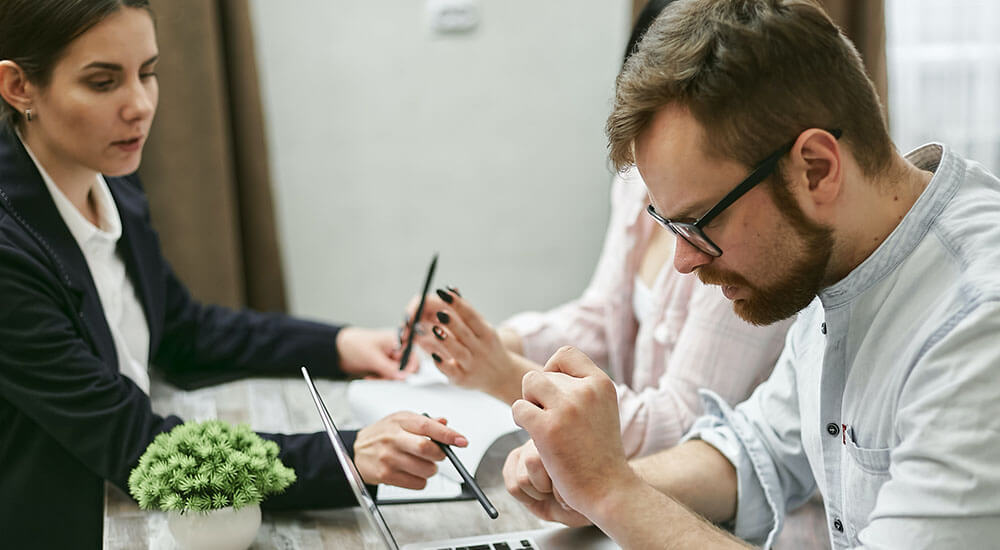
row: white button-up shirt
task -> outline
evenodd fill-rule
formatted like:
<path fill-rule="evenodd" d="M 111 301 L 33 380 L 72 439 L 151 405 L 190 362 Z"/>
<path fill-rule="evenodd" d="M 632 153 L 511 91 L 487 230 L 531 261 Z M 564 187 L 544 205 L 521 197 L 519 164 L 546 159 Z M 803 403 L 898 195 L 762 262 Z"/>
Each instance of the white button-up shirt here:
<path fill-rule="evenodd" d="M 150 335 L 145 314 L 131 281 L 128 276 L 124 262 L 117 252 L 117 245 L 122 233 L 121 219 L 105 179 L 99 173 L 91 190 L 96 203 L 98 216 L 98 226 L 94 225 L 82 215 L 59 188 L 38 161 L 26 143 L 25 148 L 40 174 L 64 222 L 82 251 L 98 293 L 106 321 L 111 333 L 118 358 L 119 371 L 134 382 L 144 392 L 149 394 L 149 381 L 148 368 Z"/>
<path fill-rule="evenodd" d="M 825 499 L 832 548 L 1000 548 L 1000 181 L 978 164 L 960 158 L 941 145 L 927 145 L 907 155 L 912 163 L 936 174 L 900 224 L 871 256 L 842 280 L 823 291 L 790 328 L 785 348 L 771 377 L 745 402 L 732 409 L 708 391 L 703 394 L 707 415 L 698 420 L 687 437 L 701 439 L 715 446 L 734 464 L 738 474 L 738 506 L 734 529 L 737 535 L 769 548 L 788 511 L 803 503 L 817 486 Z"/>

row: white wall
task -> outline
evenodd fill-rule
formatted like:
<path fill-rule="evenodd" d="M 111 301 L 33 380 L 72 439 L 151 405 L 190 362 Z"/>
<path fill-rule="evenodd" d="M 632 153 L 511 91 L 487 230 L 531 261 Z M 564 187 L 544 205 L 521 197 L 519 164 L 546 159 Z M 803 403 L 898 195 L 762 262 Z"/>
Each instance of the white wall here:
<path fill-rule="evenodd" d="M 266 117 L 279 232 L 291 310 L 297 314 L 374 326 L 398 325 L 406 299 L 417 293 L 433 251 L 441 253 L 435 285 L 456 284 L 492 322 L 527 308 L 546 308 L 578 295 L 588 281 L 598 254 L 608 214 L 609 171 L 603 129 L 628 31 L 630 0 L 480 0 L 482 23 L 473 33 L 457 35 L 435 35 L 423 15 L 427 0 L 251 0 Z"/>

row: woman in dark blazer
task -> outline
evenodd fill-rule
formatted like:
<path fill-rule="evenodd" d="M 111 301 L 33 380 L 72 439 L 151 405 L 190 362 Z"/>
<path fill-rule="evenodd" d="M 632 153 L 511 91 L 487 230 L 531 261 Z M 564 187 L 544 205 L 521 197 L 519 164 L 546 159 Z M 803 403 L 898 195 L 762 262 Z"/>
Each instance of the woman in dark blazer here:
<path fill-rule="evenodd" d="M 194 300 L 164 260 L 136 170 L 157 103 L 155 31 L 146 0 L 0 0 L 0 229 L 0 546 L 15 548 L 96 548 L 101 545 L 104 480 L 125 489 L 129 473 L 152 438 L 182 422 L 181 418 L 152 413 L 144 371 L 152 363 L 172 376 L 190 380 L 293 372 L 302 364 L 321 377 L 395 376 L 396 364 L 387 333 L 326 325 L 282 316 L 203 305 Z M 360 431 L 343 434 L 367 482 L 420 487 L 444 455 L 427 437 L 451 444 L 465 444 L 464 438 L 441 424 L 411 413 L 398 413 Z M 282 462 L 294 468 L 299 479 L 285 492 L 264 502 L 264 508 L 325 507 L 354 503 L 328 442 L 322 434 L 260 434 L 280 444 Z M 79 228 L 111 235 L 111 252 L 100 258 L 81 245 Z M 109 322 L 108 308 L 127 303 L 145 323 Z M 123 374 L 123 356 L 144 358 L 138 371 Z M 108 285 L 108 275 L 123 272 L 122 285 Z"/>

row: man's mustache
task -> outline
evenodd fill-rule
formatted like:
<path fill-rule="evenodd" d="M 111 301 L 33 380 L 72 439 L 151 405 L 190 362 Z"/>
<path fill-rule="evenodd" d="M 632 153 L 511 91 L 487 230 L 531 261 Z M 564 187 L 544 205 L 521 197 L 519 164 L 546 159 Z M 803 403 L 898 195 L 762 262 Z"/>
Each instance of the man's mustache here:
<path fill-rule="evenodd" d="M 720 271 L 707 266 L 703 266 L 697 270 L 697 274 L 700 280 L 706 285 L 729 286 L 738 286 L 748 288 L 754 287 L 743 277 L 735 273 Z"/>

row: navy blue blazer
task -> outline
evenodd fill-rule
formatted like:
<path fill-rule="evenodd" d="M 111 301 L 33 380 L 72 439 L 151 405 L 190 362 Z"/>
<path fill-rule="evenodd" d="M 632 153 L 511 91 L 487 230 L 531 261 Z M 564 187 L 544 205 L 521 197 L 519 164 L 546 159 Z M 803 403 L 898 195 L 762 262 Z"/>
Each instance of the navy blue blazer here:
<path fill-rule="evenodd" d="M 175 416 L 162 417 L 152 412 L 148 396 L 119 371 L 116 350 L 85 258 L 61 217 L 41 177 L 13 130 L 0 124 L 0 546 L 14 548 L 100 548 L 102 542 L 104 481 L 108 480 L 127 492 L 127 477 L 153 437 L 183 422 Z M 144 309 L 149 326 L 151 363 L 166 373 L 187 378 L 286 373 L 296 375 L 299 365 L 307 365 L 316 376 L 341 377 L 335 340 L 339 328 L 277 315 L 206 306 L 192 299 L 163 256 L 151 223 L 147 201 L 136 175 L 106 178 L 121 217 L 122 236 L 117 246 Z M 280 444 L 282 462 L 294 468 L 299 479 L 282 494 L 264 501 L 263 508 L 314 508 L 355 504 L 325 433 L 293 435 L 260 434 Z M 353 450 L 354 432 L 344 432 L 348 448 Z"/>

